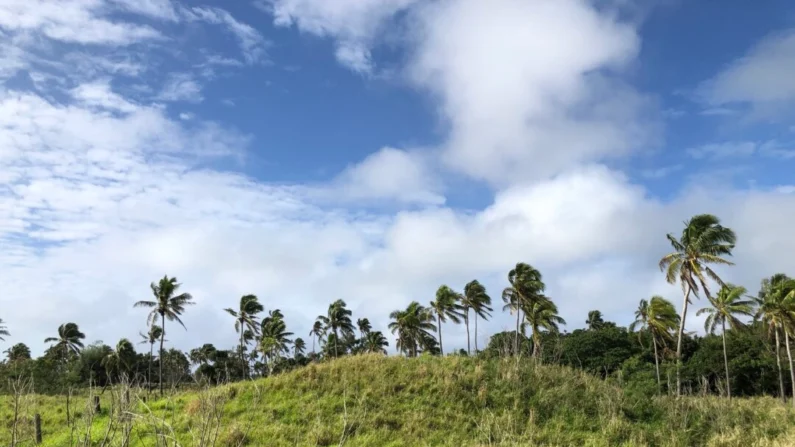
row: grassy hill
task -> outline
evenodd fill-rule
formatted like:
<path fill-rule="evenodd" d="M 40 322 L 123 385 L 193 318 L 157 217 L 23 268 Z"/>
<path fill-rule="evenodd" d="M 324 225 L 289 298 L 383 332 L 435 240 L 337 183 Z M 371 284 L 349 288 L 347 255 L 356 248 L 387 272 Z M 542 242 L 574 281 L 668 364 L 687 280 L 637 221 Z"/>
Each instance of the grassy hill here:
<path fill-rule="evenodd" d="M 106 391 L 102 396 L 103 412 L 94 418 L 86 408 L 86 397 L 72 399 L 78 420 L 71 429 L 65 425 L 65 397 L 28 396 L 21 401 L 23 419 L 19 426 L 27 446 L 31 435 L 29 417 L 36 412 L 42 414 L 45 446 L 79 445 L 77 440 L 91 433 L 93 445 L 121 445 L 127 429 L 131 445 L 174 445 L 174 439 L 182 446 L 313 446 L 317 445 L 376 446 L 487 446 L 491 445 L 664 446 L 712 445 L 717 446 L 754 446 L 795 445 L 795 413 L 773 398 L 736 399 L 732 401 L 714 397 L 674 399 L 631 395 L 616 386 L 583 373 L 560 367 L 532 365 L 529 361 L 501 360 L 487 361 L 461 357 L 404 359 L 395 357 L 357 356 L 315 365 L 277 377 L 197 391 L 179 393 L 165 399 L 145 401 L 134 389 L 126 417 L 119 417 L 121 390 Z M 0 397 L 0 445 L 10 445 L 13 403 L 11 397 Z"/>

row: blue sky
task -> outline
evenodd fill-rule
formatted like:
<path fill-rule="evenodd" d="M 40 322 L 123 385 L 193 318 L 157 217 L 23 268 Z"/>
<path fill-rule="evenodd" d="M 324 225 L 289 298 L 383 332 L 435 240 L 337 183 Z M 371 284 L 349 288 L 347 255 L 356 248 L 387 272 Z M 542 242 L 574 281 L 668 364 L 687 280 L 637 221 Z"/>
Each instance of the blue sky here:
<path fill-rule="evenodd" d="M 357 316 L 367 316 L 385 330 L 388 312 L 416 300 L 427 302 L 441 283 L 460 288 L 471 279 L 481 279 L 497 301 L 510 266 L 521 260 L 540 267 L 570 329 L 582 326 L 588 309 L 599 308 L 610 318 L 626 325 L 638 300 L 658 293 L 678 302 L 680 291 L 663 280 L 655 264 L 666 251 L 665 233 L 678 231 L 682 221 L 699 212 L 715 213 L 740 233 L 735 267 L 726 271 L 727 279 L 755 291 L 761 278 L 780 271 L 795 273 L 790 223 L 795 217 L 795 6 L 786 1 L 746 2 L 531 0 L 268 0 L 224 2 L 160 0 L 10 0 L 0 5 L 0 244 L 0 315 L 15 336 L 40 351 L 41 340 L 66 320 L 78 322 L 91 339 L 114 343 L 119 337 L 134 337 L 145 319 L 130 303 L 147 296 L 149 282 L 167 273 L 178 277 L 198 301 L 184 321 L 221 347 L 235 343 L 231 322 L 220 311 L 245 293 L 259 294 L 268 309 L 281 308 L 295 333 L 307 333 L 313 319 L 335 298 L 346 298 Z M 510 327 L 510 316 L 499 313 L 483 328 L 492 332 Z M 189 332 L 169 337 L 183 349 L 196 343 Z M 450 327 L 450 343 L 464 346 L 464 330 Z M 34 309 L 19 304 L 33 300 L 40 304 Z"/>

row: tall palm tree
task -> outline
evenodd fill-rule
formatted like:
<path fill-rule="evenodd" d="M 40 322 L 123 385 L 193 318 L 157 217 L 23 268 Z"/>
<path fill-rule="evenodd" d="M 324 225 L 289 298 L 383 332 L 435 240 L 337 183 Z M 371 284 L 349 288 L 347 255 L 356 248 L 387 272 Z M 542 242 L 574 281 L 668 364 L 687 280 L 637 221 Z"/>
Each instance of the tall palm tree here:
<path fill-rule="evenodd" d="M 48 343 L 56 343 L 51 347 L 57 350 L 63 350 L 64 356 L 64 361 L 66 361 L 70 353 L 79 354 L 81 350 L 84 346 L 82 340 L 85 339 L 85 335 L 79 329 L 78 325 L 74 323 L 66 323 L 59 326 L 58 331 L 58 336 L 46 338 L 43 342 Z"/>
<path fill-rule="evenodd" d="M 323 323 L 325 332 L 331 331 L 334 335 L 334 356 L 338 357 L 338 341 L 340 337 L 340 331 L 344 337 L 353 333 L 353 324 L 351 318 L 352 312 L 346 308 L 346 304 L 343 300 L 339 299 L 329 305 L 327 315 L 317 317 Z"/>
<path fill-rule="evenodd" d="M 253 332 L 254 336 L 258 334 L 258 319 L 257 314 L 265 310 L 263 306 L 255 295 L 245 295 L 240 298 L 238 311 L 231 308 L 223 309 L 229 314 L 235 318 L 235 330 L 240 334 L 239 339 L 239 347 L 241 364 L 244 368 L 244 374 L 248 375 L 248 363 L 245 359 L 244 353 L 245 333 L 247 330 Z"/>
<path fill-rule="evenodd" d="M 2 337 L 10 336 L 10 332 L 8 331 L 6 326 L 3 320 L 0 317 L 0 341 L 4 341 L 6 340 Z"/>
<path fill-rule="evenodd" d="M 519 343 L 520 325 L 522 320 L 521 316 L 524 309 L 534 302 L 549 301 L 543 294 L 545 287 L 541 274 L 538 270 L 525 263 L 517 263 L 514 269 L 510 270 L 508 276 L 508 280 L 511 285 L 502 291 L 502 299 L 505 304 L 502 310 L 508 310 L 512 313 L 516 312 L 517 317 L 516 322 L 516 328 L 514 344 L 514 354 L 519 355 Z"/>
<path fill-rule="evenodd" d="M 490 296 L 487 293 L 485 287 L 476 280 L 473 280 L 465 285 L 464 292 L 465 299 L 473 311 L 474 317 L 474 330 L 475 352 L 478 353 L 478 316 L 486 321 L 490 317 L 493 310 L 491 306 L 492 301 Z M 468 311 L 466 315 L 468 321 Z"/>
<path fill-rule="evenodd" d="M 780 351 L 780 332 L 784 335 L 786 343 L 792 382 L 795 383 L 795 371 L 792 371 L 792 365 L 791 352 L 789 348 L 789 338 L 795 326 L 795 281 L 784 274 L 780 273 L 774 275 L 770 278 L 762 281 L 762 287 L 756 300 L 758 306 L 755 318 L 761 319 L 768 329 L 768 333 L 774 335 L 780 394 L 782 401 L 786 400 L 785 396 Z M 795 386 L 793 386 L 793 405 L 795 405 Z"/>
<path fill-rule="evenodd" d="M 184 311 L 185 306 L 194 304 L 191 293 L 185 293 L 177 294 L 180 286 L 175 277 L 170 278 L 166 275 L 157 283 L 151 282 L 150 287 L 154 297 L 153 301 L 142 300 L 135 303 L 133 307 L 143 307 L 152 309 L 147 318 L 147 322 L 151 326 L 155 323 L 158 316 L 160 316 L 162 330 L 160 339 L 159 362 L 159 386 L 161 397 L 163 394 L 163 350 L 165 331 L 165 320 L 176 321 L 186 329 L 184 324 L 179 317 Z"/>
<path fill-rule="evenodd" d="M 269 369 L 269 374 L 273 373 L 275 363 L 280 356 L 289 352 L 290 337 L 293 333 L 287 331 L 283 316 L 280 310 L 269 311 L 269 316 L 262 319 L 261 326 L 261 335 L 259 348 Z"/>
<path fill-rule="evenodd" d="M 597 310 L 593 310 L 588 312 L 588 316 L 586 322 L 587 325 L 590 330 L 598 330 L 604 326 L 604 320 L 601 311 Z"/>
<path fill-rule="evenodd" d="M 558 315 L 558 308 L 553 302 L 547 299 L 543 301 L 533 301 L 524 307 L 525 320 L 522 325 L 522 330 L 526 324 L 531 328 L 534 348 L 533 352 L 533 356 L 539 363 L 542 359 L 541 352 L 542 347 L 541 342 L 541 332 L 547 332 L 557 334 L 559 333 L 559 326 L 566 324 L 565 320 Z"/>
<path fill-rule="evenodd" d="M 364 338 L 372 329 L 371 323 L 370 323 L 369 319 L 365 318 L 361 318 L 357 320 L 357 326 L 360 332 L 361 337 Z"/>
<path fill-rule="evenodd" d="M 436 299 L 430 302 L 429 310 L 436 316 L 437 326 L 436 326 L 439 339 L 440 354 L 444 356 L 442 337 L 442 324 L 449 320 L 459 325 L 462 315 L 466 320 L 466 316 L 462 314 L 460 307 L 458 304 L 459 294 L 446 285 L 441 285 L 436 293 Z"/>
<path fill-rule="evenodd" d="M 298 357 L 303 355 L 305 351 L 306 347 L 305 341 L 301 338 L 296 338 L 293 343 L 294 355 L 295 358 L 299 358 Z"/>
<path fill-rule="evenodd" d="M 421 349 L 427 349 L 429 346 L 429 339 L 433 339 L 432 332 L 436 330 L 431 311 L 415 301 L 411 303 L 405 310 L 399 310 L 393 311 L 390 315 L 390 319 L 394 320 L 387 325 L 392 333 L 397 335 L 397 349 L 411 357 L 416 357 Z"/>
<path fill-rule="evenodd" d="M 312 329 L 309 333 L 310 336 L 312 336 L 313 345 L 312 346 L 312 351 L 314 355 L 316 353 L 315 344 L 316 339 L 318 340 L 323 337 L 325 332 L 324 329 L 324 324 L 322 320 L 318 316 L 318 319 L 314 323 Z"/>
<path fill-rule="evenodd" d="M 674 338 L 672 333 L 678 325 L 679 321 L 679 317 L 673 304 L 669 301 L 659 296 L 653 296 L 650 301 L 642 299 L 635 313 L 635 321 L 629 325 L 630 331 L 634 331 L 639 328 L 638 333 L 639 339 L 642 346 L 642 336 L 643 332 L 648 331 L 651 337 L 653 345 L 658 391 L 662 388 L 659 365 L 658 343 L 666 347 L 668 342 L 672 342 Z"/>
<path fill-rule="evenodd" d="M 747 289 L 741 286 L 727 284 L 722 287 L 715 297 L 709 297 L 708 299 L 712 307 L 699 309 L 696 314 L 698 316 L 706 313 L 708 316 L 705 322 L 705 330 L 707 333 L 714 334 L 716 327 L 720 324 L 722 331 L 722 337 L 727 389 L 727 397 L 731 400 L 731 386 L 726 344 L 726 325 L 727 321 L 731 330 L 738 330 L 745 325 L 737 318 L 737 315 L 746 316 L 753 316 L 753 301 L 742 299 L 747 293 Z"/>
<path fill-rule="evenodd" d="M 100 361 L 105 368 L 109 375 L 114 371 L 118 374 L 118 377 L 126 377 L 134 364 L 136 355 L 135 350 L 131 342 L 128 339 L 124 338 L 117 343 L 115 350 L 110 353 Z"/>
<path fill-rule="evenodd" d="M 150 354 L 148 362 L 147 385 L 148 392 L 151 391 L 151 372 L 153 360 L 153 347 L 156 342 L 162 337 L 163 331 L 161 327 L 156 325 L 151 325 L 149 330 L 146 334 L 138 332 L 142 339 L 143 340 L 138 343 L 143 344 L 149 343 L 150 347 Z"/>
<path fill-rule="evenodd" d="M 383 334 L 379 330 L 374 332 L 368 332 L 365 337 L 363 341 L 363 346 L 364 352 L 369 353 L 376 353 L 387 354 L 386 347 L 390 346 L 387 340 Z"/>
<path fill-rule="evenodd" d="M 719 277 L 709 266 L 710 264 L 733 265 L 733 263 L 721 257 L 731 255 L 736 242 L 736 235 L 732 229 L 721 226 L 719 218 L 708 214 L 701 214 L 693 217 L 687 221 L 679 239 L 670 233 L 666 236 L 675 251 L 664 256 L 659 263 L 660 270 L 666 272 L 666 280 L 672 284 L 679 282 L 682 286 L 684 298 L 677 339 L 677 396 L 681 395 L 681 357 L 682 340 L 690 297 L 691 293 L 698 297 L 701 289 L 708 298 L 711 296 L 706 279 L 711 278 L 722 286 L 723 282 Z"/>

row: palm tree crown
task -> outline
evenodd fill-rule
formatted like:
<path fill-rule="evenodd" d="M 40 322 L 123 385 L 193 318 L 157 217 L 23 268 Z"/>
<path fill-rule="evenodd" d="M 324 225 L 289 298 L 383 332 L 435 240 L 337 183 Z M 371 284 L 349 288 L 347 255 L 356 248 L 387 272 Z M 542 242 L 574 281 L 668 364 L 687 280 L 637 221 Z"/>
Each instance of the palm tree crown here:
<path fill-rule="evenodd" d="M 43 342 L 48 343 L 54 343 L 53 348 L 63 351 L 67 357 L 70 353 L 79 354 L 81 350 L 84 346 L 82 340 L 85 339 L 85 335 L 79 329 L 78 325 L 74 323 L 66 323 L 59 326 L 58 331 L 58 336 L 46 338 Z"/>
<path fill-rule="evenodd" d="M 665 347 L 669 341 L 673 340 L 672 331 L 679 325 L 679 317 L 672 303 L 660 296 L 653 296 L 650 301 L 642 299 L 635 313 L 635 320 L 630 324 L 629 329 L 631 331 L 638 329 L 638 338 L 642 345 L 642 336 L 644 332 L 649 332 L 652 341 L 655 363 L 656 376 L 658 385 L 658 392 L 662 386 L 659 365 L 659 360 L 658 343 Z"/>
<path fill-rule="evenodd" d="M 487 293 L 485 287 L 476 280 L 472 280 L 464 286 L 464 300 L 468 306 L 474 312 L 475 330 L 475 351 L 478 352 L 478 316 L 486 321 L 490 317 L 493 310 L 491 306 L 492 301 L 490 296 Z M 466 315 L 468 321 L 468 311 Z"/>
<path fill-rule="evenodd" d="M 239 334 L 239 351 L 241 363 L 244 367 L 246 375 L 248 372 L 248 364 L 244 358 L 244 347 L 247 343 L 246 336 L 247 331 L 251 332 L 253 335 L 257 335 L 259 331 L 258 323 L 259 323 L 257 315 L 264 310 L 263 306 L 255 295 L 245 295 L 240 298 L 238 310 L 228 308 L 224 309 L 227 313 L 235 318 L 235 329 Z"/>
<path fill-rule="evenodd" d="M 338 350 L 338 344 L 340 335 L 347 337 L 353 333 L 353 324 L 351 318 L 352 312 L 346 306 L 346 304 L 343 300 L 339 299 L 329 305 L 327 315 L 318 317 L 318 320 L 322 322 L 324 330 L 327 334 L 330 331 L 334 336 L 334 353 L 335 357 L 339 355 Z"/>
<path fill-rule="evenodd" d="M 557 334 L 560 330 L 559 326 L 566 324 L 565 320 L 558 315 L 558 307 L 548 298 L 541 301 L 534 301 L 524 307 L 525 320 L 522 324 L 522 332 L 524 332 L 524 327 L 529 326 L 532 330 L 532 335 L 534 346 L 533 357 L 539 360 L 541 359 L 541 332 L 547 332 Z"/>
<path fill-rule="evenodd" d="M 414 357 L 423 350 L 429 350 L 436 344 L 431 331 L 436 331 L 436 327 L 433 323 L 433 316 L 430 310 L 421 305 L 417 301 L 410 303 L 406 310 L 396 310 L 391 313 L 389 317 L 393 320 L 388 326 L 392 333 L 397 335 L 397 349 L 411 357 Z"/>
<path fill-rule="evenodd" d="M 365 352 L 370 353 L 376 353 L 387 354 L 386 347 L 390 346 L 387 340 L 383 334 L 379 330 L 374 332 L 368 332 L 365 337 L 363 341 L 363 348 Z"/>
<path fill-rule="evenodd" d="M 705 322 L 705 331 L 710 334 L 714 333 L 717 326 L 724 326 L 728 323 L 730 329 L 737 330 L 745 325 L 737 317 L 737 315 L 752 317 L 754 312 L 754 304 L 752 300 L 742 298 L 748 293 L 745 287 L 726 284 L 721 288 L 716 296 L 707 298 L 712 307 L 704 308 L 700 309 L 696 314 L 698 316 L 706 313 L 708 316 Z"/>
<path fill-rule="evenodd" d="M 437 322 L 437 328 L 441 353 L 443 354 L 443 348 L 441 328 L 442 324 L 449 320 L 458 324 L 464 316 L 458 303 L 459 298 L 459 294 L 446 285 L 441 285 L 436 293 L 436 299 L 430 302 L 429 311 L 435 315 Z"/>
<path fill-rule="evenodd" d="M 3 320 L 0 317 L 0 341 L 4 341 L 6 340 L 2 337 L 9 336 L 10 336 L 10 332 L 8 331 L 6 326 Z"/>
<path fill-rule="evenodd" d="M 509 310 L 512 314 L 516 312 L 516 328 L 514 346 L 514 353 L 518 354 L 519 350 L 519 339 L 521 320 L 521 315 L 525 308 L 529 307 L 536 302 L 547 302 L 550 300 L 543 295 L 545 288 L 541 273 L 536 269 L 525 263 L 517 263 L 514 269 L 510 270 L 508 275 L 508 279 L 510 286 L 504 289 L 502 293 L 502 299 L 505 304 L 502 310 Z"/>

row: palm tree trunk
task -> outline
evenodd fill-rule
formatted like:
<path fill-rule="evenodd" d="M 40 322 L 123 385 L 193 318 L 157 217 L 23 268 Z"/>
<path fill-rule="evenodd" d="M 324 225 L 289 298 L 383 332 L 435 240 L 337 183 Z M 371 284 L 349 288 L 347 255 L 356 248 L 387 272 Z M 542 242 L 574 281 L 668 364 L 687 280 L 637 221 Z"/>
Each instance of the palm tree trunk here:
<path fill-rule="evenodd" d="M 784 386 L 780 355 L 780 342 L 778 328 L 777 326 L 775 329 L 776 356 L 778 373 L 779 379 L 780 395 L 782 402 L 786 403 L 786 397 L 784 393 Z"/>
<path fill-rule="evenodd" d="M 785 329 L 784 333 L 785 343 L 788 357 L 790 373 L 791 377 L 791 385 L 793 397 L 792 404 L 795 408 L 795 372 L 792 367 L 793 367 L 793 363 L 792 356 L 790 348 L 789 340 L 789 336 Z"/>
<path fill-rule="evenodd" d="M 469 309 L 467 308 L 466 310 L 465 319 L 467 334 L 467 354 L 471 356 L 470 340 L 469 319 Z"/>
<path fill-rule="evenodd" d="M 164 314 L 161 314 L 161 322 L 163 330 L 161 332 L 159 360 L 159 389 L 161 397 L 163 396 L 163 361 L 164 363 L 163 355 L 163 351 L 165 331 L 165 318 Z"/>
<path fill-rule="evenodd" d="M 683 333 L 689 300 L 689 296 L 691 292 L 689 285 L 686 285 L 686 292 L 684 296 L 682 312 L 680 320 L 680 324 L 678 332 L 677 345 L 677 362 L 676 366 L 677 388 L 677 397 L 681 396 L 681 376 L 682 350 L 681 352 Z"/>
<path fill-rule="evenodd" d="M 515 338 L 514 351 L 514 355 L 517 356 L 519 355 L 519 335 L 520 315 L 521 311 L 520 311 L 517 306 L 517 318 L 516 323 Z"/>
<path fill-rule="evenodd" d="M 244 378 L 247 378 L 248 374 L 248 363 L 244 361 L 243 349 L 244 327 L 241 322 L 240 329 L 240 347 L 239 345 L 240 353 L 241 365 L 243 368 Z"/>
<path fill-rule="evenodd" d="M 313 348 L 312 346 L 313 358 L 315 354 L 316 356 L 315 346 L 316 336 L 313 335 L 312 342 L 313 340 Z"/>
<path fill-rule="evenodd" d="M 656 375 L 658 386 L 658 394 L 661 390 L 661 382 L 659 364 L 658 354 L 658 350 L 656 341 L 656 337 L 652 334 L 652 337 L 654 349 L 654 355 L 655 361 Z"/>
<path fill-rule="evenodd" d="M 335 358 L 339 357 L 338 356 L 337 348 L 338 338 L 337 331 L 335 327 L 334 332 L 335 337 L 334 342 L 334 350 Z"/>
<path fill-rule="evenodd" d="M 437 325 L 438 323 L 437 329 L 439 338 L 440 356 L 444 356 L 443 344 L 442 339 L 441 315 L 437 313 Z"/>
<path fill-rule="evenodd" d="M 475 329 L 474 334 L 474 338 L 475 352 L 477 356 L 478 350 L 478 329 L 478 316 L 477 311 L 474 315 Z"/>
<path fill-rule="evenodd" d="M 725 367 L 726 377 L 727 392 L 727 396 L 730 401 L 731 398 L 731 392 L 730 375 L 729 371 L 727 354 L 726 341 L 726 334 L 725 319 L 722 323 L 722 331 L 723 350 Z"/>
<path fill-rule="evenodd" d="M 148 392 L 147 393 L 148 396 L 151 392 L 151 376 L 152 372 L 153 354 L 153 349 L 154 343 L 152 340 L 150 343 L 150 354 L 148 367 L 147 388 Z"/>

